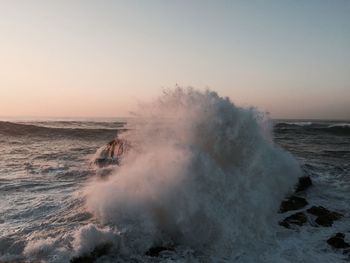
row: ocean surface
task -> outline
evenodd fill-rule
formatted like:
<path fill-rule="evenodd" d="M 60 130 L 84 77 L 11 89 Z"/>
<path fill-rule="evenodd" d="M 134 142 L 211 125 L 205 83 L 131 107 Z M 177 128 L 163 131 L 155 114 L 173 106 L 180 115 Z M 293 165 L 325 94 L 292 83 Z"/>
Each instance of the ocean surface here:
<path fill-rule="evenodd" d="M 93 191 L 112 192 L 110 185 L 94 187 L 94 180 L 102 180 L 108 185 L 108 176 L 118 168 L 114 166 L 99 168 L 94 165 L 93 161 L 96 151 L 118 135 L 123 133 L 127 125 L 125 120 L 105 121 L 63 121 L 51 120 L 32 121 L 28 120 L 22 121 L 0 121 L 0 261 L 47 262 L 69 262 L 72 258 L 92 252 L 99 241 L 108 241 L 127 232 L 130 225 L 114 219 L 120 211 L 127 220 L 139 214 L 124 207 L 127 197 L 116 195 L 96 197 Z M 291 154 L 297 161 L 301 168 L 302 174 L 310 176 L 313 181 L 313 187 L 300 195 L 306 198 L 310 206 L 320 205 L 345 215 L 331 227 L 317 227 L 310 222 L 303 226 L 287 229 L 275 224 L 272 241 L 268 238 L 264 241 L 265 235 L 262 231 L 259 237 L 234 230 L 239 239 L 241 235 L 244 241 L 234 243 L 233 248 L 228 248 L 235 254 L 235 246 L 243 247 L 233 256 L 224 255 L 221 259 L 219 252 L 216 260 L 199 250 L 211 250 L 209 246 L 184 238 L 168 250 L 156 257 L 145 255 L 145 251 L 153 244 L 147 244 L 147 238 L 139 238 L 137 232 L 118 242 L 118 252 L 110 251 L 94 259 L 98 262 L 255 262 L 276 262 L 342 262 L 347 256 L 338 251 L 334 251 L 325 241 L 336 232 L 346 233 L 346 239 L 350 240 L 350 121 L 333 121 L 273 120 L 272 139 L 277 145 Z M 249 229 L 256 228 L 257 233 L 261 230 L 253 223 L 260 224 L 259 210 L 265 218 L 264 206 L 245 205 L 246 198 L 234 205 L 243 207 L 241 213 L 238 207 L 233 217 L 239 217 L 248 210 L 247 214 L 239 222 L 247 222 Z M 139 236 L 152 236 L 149 242 L 154 242 L 153 234 L 143 232 L 148 226 L 141 225 Z M 261 243 L 264 252 L 254 256 L 255 243 Z M 137 201 L 129 205 L 138 209 L 149 204 Z M 194 229 L 192 234 L 204 239 L 200 234 L 208 228 Z M 173 206 L 173 197 L 159 196 L 169 201 L 166 206 Z M 169 184 L 159 185 L 156 181 L 155 187 L 168 189 Z M 257 210 L 252 213 L 256 219 L 247 219 L 251 209 Z M 216 251 L 225 246 L 225 242 L 212 249 Z M 281 219 L 287 216 L 276 212 L 276 218 Z M 214 233 L 208 239 L 215 242 L 216 238 Z M 128 245 L 133 243 L 142 242 L 141 246 Z M 211 216 L 201 216 L 200 222 Z M 239 195 L 250 195 L 248 190 Z M 225 220 L 229 221 L 232 215 L 228 214 Z M 105 211 L 113 211 L 113 217 Z M 161 225 L 166 229 L 166 225 L 164 220 Z M 250 249 L 253 255 L 246 256 Z M 175 205 L 172 209 L 182 210 Z M 182 218 L 177 213 L 173 217 Z M 268 192 L 278 191 L 272 188 Z M 87 196 L 92 196 L 87 203 Z M 115 203 L 118 208 L 112 209 Z M 226 197 L 218 194 L 221 199 Z M 255 184 L 255 179 L 249 183 Z"/>

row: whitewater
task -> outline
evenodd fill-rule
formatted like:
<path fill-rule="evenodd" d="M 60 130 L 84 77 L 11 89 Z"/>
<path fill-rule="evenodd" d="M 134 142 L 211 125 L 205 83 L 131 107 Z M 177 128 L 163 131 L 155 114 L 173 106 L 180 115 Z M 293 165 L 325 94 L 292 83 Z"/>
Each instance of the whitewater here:
<path fill-rule="evenodd" d="M 167 90 L 157 99 L 142 104 L 134 112 L 134 117 L 124 121 L 36 121 L 0 122 L 0 192 L 2 200 L 0 207 L 0 261 L 57 262 L 299 262 L 340 262 L 347 257 L 328 246 L 325 240 L 335 232 L 349 232 L 349 194 L 350 187 L 349 150 L 349 128 L 347 122 L 278 121 L 274 123 L 263 113 L 254 108 L 239 108 L 229 99 L 210 91 L 178 88 Z M 309 175 L 314 183 L 310 191 L 301 194 L 312 205 L 322 205 L 342 213 L 344 217 L 329 228 L 321 228 L 313 225 L 311 216 L 307 225 L 287 229 L 278 224 L 286 216 L 278 212 L 283 199 L 292 194 L 299 177 Z M 107 143 L 116 138 L 127 143 L 127 150 L 121 154 L 117 162 L 101 166 L 95 164 Z"/>

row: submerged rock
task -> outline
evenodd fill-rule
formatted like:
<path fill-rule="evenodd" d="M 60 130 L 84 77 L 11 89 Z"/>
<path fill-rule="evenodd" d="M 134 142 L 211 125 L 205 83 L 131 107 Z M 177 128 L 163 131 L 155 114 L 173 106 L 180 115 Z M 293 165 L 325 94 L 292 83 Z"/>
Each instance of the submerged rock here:
<path fill-rule="evenodd" d="M 328 239 L 327 242 L 329 245 L 336 249 L 341 249 L 350 248 L 350 244 L 348 243 L 344 240 L 345 236 L 345 234 L 341 233 L 337 233 L 336 235 Z"/>
<path fill-rule="evenodd" d="M 144 254 L 151 257 L 157 257 L 159 256 L 161 252 L 166 251 L 174 251 L 174 248 L 170 247 L 156 246 L 154 247 L 152 247 Z"/>
<path fill-rule="evenodd" d="M 321 206 L 314 206 L 308 209 L 307 208 L 307 212 L 316 216 L 317 216 L 316 220 L 315 221 L 317 224 L 323 226 L 328 227 L 332 226 L 333 222 L 340 219 L 343 215 L 339 213 L 331 211 Z"/>
<path fill-rule="evenodd" d="M 302 176 L 304 177 L 300 177 L 298 183 L 295 188 L 296 188 L 295 192 L 299 192 L 304 191 L 310 187 L 312 186 L 312 181 L 310 177 L 311 176 Z"/>
<path fill-rule="evenodd" d="M 279 222 L 280 225 L 286 227 L 286 228 L 290 228 L 290 224 L 293 224 L 301 226 L 307 222 L 307 216 L 302 212 L 298 212 L 284 219 L 283 221 Z"/>
<path fill-rule="evenodd" d="M 291 196 L 283 201 L 282 201 L 279 212 L 282 213 L 293 210 L 297 210 L 302 208 L 309 204 L 308 203 L 305 198 L 295 196 Z"/>
<path fill-rule="evenodd" d="M 95 248 L 91 253 L 87 253 L 77 257 L 73 257 L 70 261 L 70 263 L 92 263 L 96 261 L 99 258 L 106 255 L 110 252 L 112 245 L 113 244 L 107 243 L 96 246 Z"/>

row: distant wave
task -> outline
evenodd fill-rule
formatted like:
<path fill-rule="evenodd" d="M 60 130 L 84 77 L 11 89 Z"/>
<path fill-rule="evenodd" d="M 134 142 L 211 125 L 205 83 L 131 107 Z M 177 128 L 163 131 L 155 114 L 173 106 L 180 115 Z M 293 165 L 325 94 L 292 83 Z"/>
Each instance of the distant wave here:
<path fill-rule="evenodd" d="M 350 123 L 336 123 L 338 124 L 333 124 L 328 126 L 328 128 L 340 127 L 345 128 L 350 128 Z"/>
<path fill-rule="evenodd" d="M 77 128 L 63 127 L 65 126 L 59 127 L 46 127 L 39 124 L 39 125 L 30 124 L 16 123 L 4 121 L 0 121 L 0 134 L 10 136 L 28 136 L 51 137 L 56 137 L 60 138 L 65 137 L 92 137 L 109 134 L 112 136 L 116 134 L 118 130 L 122 130 L 122 128 L 117 128 L 113 129 L 109 128 Z"/>
<path fill-rule="evenodd" d="M 91 129 L 111 129 L 115 130 L 116 129 L 121 128 L 126 125 L 126 121 L 113 121 L 109 122 L 103 121 L 18 121 L 17 124 L 33 125 L 42 127 L 53 128 L 70 128 Z"/>
<path fill-rule="evenodd" d="M 332 133 L 340 135 L 350 135 L 350 126 L 348 125 L 330 125 L 330 126 L 323 128 L 319 128 L 318 130 Z"/>
<path fill-rule="evenodd" d="M 309 122 L 279 122 L 274 125 L 275 131 L 279 132 L 283 132 L 285 130 L 302 130 L 312 132 L 326 132 L 335 134 L 340 135 L 350 135 L 350 123 L 346 123 L 342 122 L 343 123 L 327 122 L 311 122 L 307 121 Z"/>
<path fill-rule="evenodd" d="M 305 122 L 301 122 L 303 121 L 299 122 L 284 122 L 278 123 L 282 125 L 293 126 L 309 126 L 313 124 L 313 123 L 309 121 Z"/>

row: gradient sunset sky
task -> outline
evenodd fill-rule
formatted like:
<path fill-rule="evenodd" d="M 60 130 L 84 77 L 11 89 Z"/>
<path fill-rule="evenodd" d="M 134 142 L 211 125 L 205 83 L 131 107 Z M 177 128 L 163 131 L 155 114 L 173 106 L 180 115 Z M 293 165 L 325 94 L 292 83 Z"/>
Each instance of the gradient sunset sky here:
<path fill-rule="evenodd" d="M 0 116 L 100 117 L 120 117 L 128 115 L 138 102 L 155 98 L 165 87 L 190 86 L 200 89 L 210 88 L 223 96 L 228 96 L 236 104 L 244 106 L 256 106 L 262 110 L 271 112 L 272 118 L 301 118 L 350 119 L 350 0 L 236 1 L 170 1 L 166 0 L 152 1 L 97 1 L 59 0 L 55 1 L 1 0 L 0 5 Z"/>

